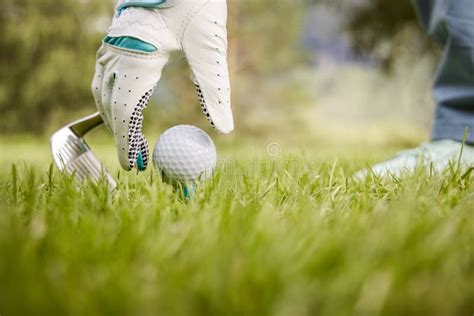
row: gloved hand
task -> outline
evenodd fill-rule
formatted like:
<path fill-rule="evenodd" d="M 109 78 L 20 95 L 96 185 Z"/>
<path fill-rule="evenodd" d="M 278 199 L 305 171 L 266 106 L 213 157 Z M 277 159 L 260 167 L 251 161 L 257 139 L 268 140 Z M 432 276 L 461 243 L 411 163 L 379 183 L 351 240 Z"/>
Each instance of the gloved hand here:
<path fill-rule="evenodd" d="M 202 110 L 211 124 L 219 133 L 228 134 L 233 130 L 233 119 L 230 102 L 230 88 L 227 58 L 227 5 L 225 0 L 144 0 L 140 1 L 126 0 L 120 2 L 108 34 L 97 54 L 96 72 L 92 85 L 92 89 L 96 104 L 107 127 L 114 134 L 118 156 L 121 165 L 126 171 L 136 167 L 140 170 L 144 170 L 148 164 L 149 154 L 148 144 L 142 132 L 143 113 L 172 51 L 183 51 L 191 69 L 191 79 L 195 84 Z"/>

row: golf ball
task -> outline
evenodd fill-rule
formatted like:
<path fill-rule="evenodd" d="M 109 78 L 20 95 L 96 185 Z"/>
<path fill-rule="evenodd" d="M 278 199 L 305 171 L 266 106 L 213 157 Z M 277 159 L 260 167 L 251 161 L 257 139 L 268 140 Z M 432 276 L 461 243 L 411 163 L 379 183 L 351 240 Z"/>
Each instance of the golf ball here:
<path fill-rule="evenodd" d="M 203 180 L 211 176 L 215 168 L 217 159 L 217 155 L 215 146 L 211 138 L 202 130 L 196 127 L 187 125 L 180 125 L 167 130 L 161 135 L 154 148 L 153 160 L 156 168 L 161 172 L 166 181 L 185 183 L 193 183 L 199 180 Z"/>

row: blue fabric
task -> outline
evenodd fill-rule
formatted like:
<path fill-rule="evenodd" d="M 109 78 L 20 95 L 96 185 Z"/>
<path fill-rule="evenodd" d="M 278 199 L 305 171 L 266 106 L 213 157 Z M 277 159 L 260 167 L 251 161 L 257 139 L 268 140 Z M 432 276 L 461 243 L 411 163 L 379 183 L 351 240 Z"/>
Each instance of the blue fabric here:
<path fill-rule="evenodd" d="M 118 11 L 119 16 L 126 8 L 133 6 L 149 8 L 155 8 L 164 3 L 168 0 L 126 0 L 119 6 Z"/>
<path fill-rule="evenodd" d="M 433 140 L 448 139 L 462 141 L 467 127 L 469 134 L 467 143 L 474 144 L 474 0 L 413 0 L 415 7 L 422 25 L 429 35 L 433 37 L 444 49 L 443 57 L 439 65 L 434 84 L 433 91 L 437 104 L 437 110 L 432 135 Z"/>
<path fill-rule="evenodd" d="M 157 51 L 157 48 L 155 46 L 135 38 L 131 37 L 110 37 L 108 36 L 104 38 L 104 42 L 117 47 L 133 50 L 138 51 L 151 53 Z"/>

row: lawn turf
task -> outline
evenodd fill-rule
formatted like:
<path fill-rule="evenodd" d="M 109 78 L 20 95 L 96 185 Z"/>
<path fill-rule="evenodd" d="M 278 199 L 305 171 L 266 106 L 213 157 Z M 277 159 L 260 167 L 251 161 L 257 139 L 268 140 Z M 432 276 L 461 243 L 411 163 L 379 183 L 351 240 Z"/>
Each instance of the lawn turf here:
<path fill-rule="evenodd" d="M 400 179 L 369 179 L 363 182 L 353 181 L 350 176 L 365 161 L 355 162 L 348 156 L 338 159 L 315 159 L 309 154 L 254 158 L 238 158 L 221 160 L 216 176 L 200 186 L 196 196 L 189 202 L 184 201 L 151 170 L 141 175 L 120 173 L 117 193 L 110 194 L 104 185 L 88 183 L 78 186 L 72 178 L 62 175 L 52 167 L 43 145 L 42 150 L 43 166 L 28 161 L 5 165 L 0 171 L 0 312 L 1 316 L 20 315 L 371 315 L 472 315 L 474 311 L 474 185 L 471 174 L 456 170 L 455 166 L 443 173 L 430 175 L 422 170 Z"/>

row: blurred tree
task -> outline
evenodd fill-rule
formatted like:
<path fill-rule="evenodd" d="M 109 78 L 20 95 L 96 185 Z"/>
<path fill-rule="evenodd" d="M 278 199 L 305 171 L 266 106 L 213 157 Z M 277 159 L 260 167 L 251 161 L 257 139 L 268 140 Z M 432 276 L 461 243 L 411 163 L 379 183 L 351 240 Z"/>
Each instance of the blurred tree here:
<path fill-rule="evenodd" d="M 391 1 L 383 0 L 363 0 L 359 1 L 349 0 L 332 1 L 331 4 L 339 7 L 342 12 L 346 12 L 348 16 L 347 23 L 345 27 L 350 36 L 353 46 L 357 52 L 364 54 L 369 54 L 379 60 L 386 70 L 390 70 L 397 58 L 401 54 L 407 52 L 416 55 L 423 53 L 433 53 L 435 50 L 433 44 L 421 30 L 418 23 L 412 4 L 410 0 Z"/>
<path fill-rule="evenodd" d="M 111 9 L 112 1 L 76 0 L 2 0 L 0 15 L 0 28 L 2 33 L 0 40 L 0 132 L 42 131 L 55 111 L 74 111 L 93 102 L 89 88 L 94 68 L 95 52 L 103 35 L 103 28 L 99 26 L 105 9 Z"/>
<path fill-rule="evenodd" d="M 287 111 L 295 113 L 298 106 L 307 103 L 308 99 L 304 92 L 307 88 L 307 82 L 299 79 L 293 75 L 298 68 L 309 67 L 310 58 L 308 52 L 304 50 L 301 39 L 305 15 L 305 9 L 307 5 L 304 0 L 279 1 L 269 0 L 241 0 L 237 1 L 229 1 L 230 7 L 229 31 L 230 37 L 230 60 L 233 83 L 234 109 L 238 130 L 257 135 L 268 134 L 268 130 L 274 130 L 276 125 L 282 131 L 291 124 Z M 286 125 L 279 124 L 280 120 L 286 121 Z M 269 115 L 271 115 L 271 120 L 265 120 Z"/>
<path fill-rule="evenodd" d="M 299 45 L 305 9 L 305 2 L 301 0 L 284 1 L 262 0 L 242 0 L 229 2 L 230 11 L 229 26 L 231 37 L 231 50 L 236 71 L 244 70 L 254 75 L 261 75 L 286 71 L 303 61 L 304 55 Z"/>

